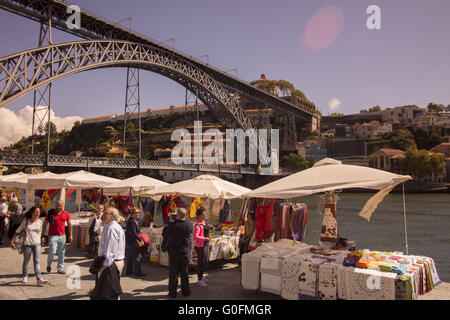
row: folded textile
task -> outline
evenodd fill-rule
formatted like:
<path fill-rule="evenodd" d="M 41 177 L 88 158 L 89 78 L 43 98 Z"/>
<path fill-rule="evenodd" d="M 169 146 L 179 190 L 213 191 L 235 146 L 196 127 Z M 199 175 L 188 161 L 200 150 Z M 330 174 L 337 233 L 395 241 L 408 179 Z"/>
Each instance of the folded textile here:
<path fill-rule="evenodd" d="M 337 263 L 330 262 L 326 262 L 319 266 L 319 275 L 318 290 L 317 295 L 318 299 L 325 300 L 337 300 L 337 289 L 338 291 L 337 282 L 337 270 L 339 266 Z"/>
<path fill-rule="evenodd" d="M 356 267 L 361 268 L 368 268 L 368 266 L 372 261 L 371 259 L 367 258 L 360 258 L 356 263 Z"/>
<path fill-rule="evenodd" d="M 317 297 L 318 286 L 319 274 L 319 266 L 325 262 L 325 259 L 314 258 L 309 258 L 301 262 L 300 268 L 299 285 L 299 293 L 305 295 Z"/>
<path fill-rule="evenodd" d="M 355 268 L 353 273 L 349 274 L 347 288 L 348 300 L 395 300 L 395 279 L 398 275 L 391 273 L 381 272 L 376 270 Z"/>
<path fill-rule="evenodd" d="M 344 266 L 348 266 L 355 267 L 355 266 L 357 262 L 360 258 L 361 257 L 351 254 L 344 258 L 343 264 Z"/>

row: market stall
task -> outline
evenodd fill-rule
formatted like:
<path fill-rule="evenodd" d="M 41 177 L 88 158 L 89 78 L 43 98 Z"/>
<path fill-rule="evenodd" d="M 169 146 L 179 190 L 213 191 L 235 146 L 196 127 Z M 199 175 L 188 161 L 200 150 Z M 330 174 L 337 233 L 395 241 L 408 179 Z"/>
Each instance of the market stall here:
<path fill-rule="evenodd" d="M 148 196 L 159 196 L 163 197 L 160 202 L 161 206 L 157 209 L 156 213 L 155 222 L 161 215 L 163 224 L 167 226 L 170 213 L 175 213 L 176 207 L 183 207 L 187 209 L 188 213 L 188 221 L 195 222 L 196 216 L 196 211 L 200 206 L 205 207 L 206 211 L 205 219 L 207 223 L 214 226 L 211 230 L 209 235 L 212 239 L 209 243 L 209 261 L 221 259 L 234 259 L 237 257 L 239 248 L 239 224 L 242 212 L 246 211 L 246 201 L 237 198 L 251 190 L 246 188 L 211 175 L 201 175 L 192 179 L 179 182 L 147 192 Z M 151 245 L 150 259 L 152 263 L 168 264 L 168 255 L 160 250 L 160 246 L 162 239 L 162 228 L 152 228 L 144 231 L 148 233 L 151 239 L 156 239 Z M 191 266 L 196 265 L 196 256 L 193 241 L 192 242 Z M 237 199 L 235 204 L 231 204 L 231 199 Z"/>
<path fill-rule="evenodd" d="M 98 191 L 93 188 L 100 188 L 120 180 L 108 177 L 81 170 L 62 174 L 57 174 L 50 172 L 46 172 L 42 174 L 28 176 L 27 188 L 33 191 L 33 195 L 36 190 L 41 190 L 43 202 L 48 204 L 43 207 L 50 208 L 50 200 L 59 194 L 59 199 L 66 202 L 66 198 L 70 199 L 75 192 L 76 198 L 75 202 L 78 206 L 78 213 L 70 212 L 71 216 L 73 240 L 73 245 L 84 251 L 89 241 L 88 233 L 89 219 L 92 213 L 80 211 L 80 207 L 83 197 L 87 196 L 91 193 L 96 192 L 96 199 L 99 199 Z"/>
<path fill-rule="evenodd" d="M 287 243 L 283 241 L 273 242 L 260 242 L 257 249 L 243 256 L 243 287 L 249 289 L 257 289 L 278 294 L 287 299 L 413 299 L 438 285 L 440 281 L 433 259 L 426 257 L 409 256 L 408 251 L 406 220 L 406 210 L 404 214 L 406 255 L 401 252 L 383 252 L 363 250 L 353 252 L 339 245 L 340 238 L 338 224 L 336 202 L 338 190 L 349 188 L 362 188 L 379 190 L 365 204 L 359 215 L 369 221 L 377 206 L 396 185 L 411 179 L 411 176 L 405 176 L 365 167 L 346 165 L 333 159 L 323 159 L 310 168 L 266 185 L 244 195 L 248 197 L 290 199 L 316 193 L 324 192 L 323 222 L 320 237 L 319 246 L 312 246 L 297 242 Z M 292 252 L 274 257 L 269 253 L 280 246 L 285 250 L 290 247 Z M 261 275 L 261 283 L 247 282 L 256 272 Z M 270 261 L 269 272 L 265 266 Z M 270 279 L 268 283 L 263 283 L 263 279 Z"/>

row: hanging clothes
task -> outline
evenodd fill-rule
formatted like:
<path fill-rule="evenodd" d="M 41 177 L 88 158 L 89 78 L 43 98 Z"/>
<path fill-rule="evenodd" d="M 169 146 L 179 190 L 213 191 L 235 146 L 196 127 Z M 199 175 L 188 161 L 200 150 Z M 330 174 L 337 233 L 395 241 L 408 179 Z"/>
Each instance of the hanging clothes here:
<path fill-rule="evenodd" d="M 323 242 L 333 243 L 337 243 L 339 238 L 338 235 L 338 230 L 335 212 L 334 209 L 334 205 L 330 204 L 326 204 L 324 215 L 321 232 L 320 241 Z"/>
<path fill-rule="evenodd" d="M 303 241 L 304 239 L 306 229 L 307 221 L 307 205 L 305 204 L 301 204 L 297 203 L 293 206 L 292 210 L 291 225 L 291 234 L 293 239 L 299 241 Z"/>
<path fill-rule="evenodd" d="M 199 198 L 194 198 L 190 205 L 189 206 L 189 217 L 192 218 L 197 218 L 196 213 L 198 209 L 205 206 L 205 203 Z"/>
<path fill-rule="evenodd" d="M 212 207 L 210 213 L 211 218 L 216 219 L 214 220 L 219 220 L 220 212 L 221 209 L 223 208 L 225 200 L 223 199 L 215 199 Z"/>
<path fill-rule="evenodd" d="M 263 204 L 257 207 L 255 212 L 256 218 L 255 236 L 255 240 L 258 241 L 265 240 L 269 234 L 272 228 L 273 206 L 275 199 L 271 199 L 269 204 Z"/>
<path fill-rule="evenodd" d="M 220 210 L 219 219 L 219 223 L 227 222 L 230 215 L 231 211 L 230 201 L 229 200 L 225 200 L 223 208 Z"/>
<path fill-rule="evenodd" d="M 163 214 L 163 201 L 161 198 L 161 201 L 159 201 L 155 208 L 155 211 L 153 215 L 153 222 L 155 227 L 161 227 L 164 225 Z"/>

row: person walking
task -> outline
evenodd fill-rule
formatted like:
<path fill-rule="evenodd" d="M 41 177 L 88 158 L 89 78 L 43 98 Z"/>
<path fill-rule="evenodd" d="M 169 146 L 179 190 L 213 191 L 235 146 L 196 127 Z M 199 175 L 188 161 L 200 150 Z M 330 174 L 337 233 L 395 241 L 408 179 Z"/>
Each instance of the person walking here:
<path fill-rule="evenodd" d="M 37 281 L 37 285 L 42 285 L 48 282 L 41 277 L 40 263 L 41 249 L 41 236 L 43 222 L 39 219 L 40 213 L 39 207 L 33 207 L 25 213 L 25 217 L 15 232 L 11 240 L 10 245 L 12 249 L 15 249 L 15 238 L 23 231 L 25 231 L 25 236 L 23 242 L 23 246 L 22 250 L 24 258 L 22 267 L 23 283 L 28 283 L 28 264 L 33 253 L 34 270 Z"/>
<path fill-rule="evenodd" d="M 13 236 L 14 236 L 15 232 L 19 226 L 21 224 L 24 217 L 23 214 L 23 206 L 21 205 L 16 197 L 12 197 L 14 198 L 11 198 L 12 207 L 10 211 L 10 218 L 8 236 L 11 240 Z"/>
<path fill-rule="evenodd" d="M 49 249 L 47 261 L 47 272 L 50 273 L 54 255 L 57 253 L 58 257 L 57 273 L 65 274 L 64 267 L 64 263 L 66 244 L 66 237 L 65 226 L 67 222 L 69 235 L 68 234 L 69 242 L 72 242 L 72 226 L 70 220 L 70 216 L 67 211 L 63 210 L 64 206 L 64 202 L 61 200 L 56 201 L 56 208 L 53 210 L 49 210 L 47 214 L 44 222 L 42 234 L 46 228 L 49 223 L 48 239 L 49 245 Z"/>
<path fill-rule="evenodd" d="M 104 259 L 101 267 L 98 273 L 98 279 L 93 290 L 90 294 L 90 298 L 93 300 L 120 300 L 120 294 L 122 293 L 122 289 L 120 285 L 120 275 L 122 272 L 124 266 L 125 250 L 125 233 L 122 228 L 118 223 L 120 216 L 119 211 L 115 208 L 108 208 L 102 216 L 102 222 L 104 226 L 103 233 L 100 239 L 98 254 L 98 256 Z"/>
<path fill-rule="evenodd" d="M 126 267 L 126 275 L 128 276 L 134 274 L 139 277 L 144 277 L 145 275 L 141 269 L 142 256 L 141 249 L 144 245 L 143 239 L 139 236 L 140 232 L 140 229 L 138 225 L 137 220 L 140 214 L 140 210 L 135 207 L 131 209 L 130 217 L 127 222 L 125 235 L 126 235 L 125 263 Z"/>
<path fill-rule="evenodd" d="M 169 296 L 176 299 L 177 293 L 178 277 L 181 276 L 181 288 L 183 296 L 187 297 L 191 294 L 189 285 L 188 270 L 191 242 L 191 236 L 193 232 L 193 227 L 191 223 L 186 220 L 187 211 L 183 208 L 178 208 L 175 221 L 170 223 L 167 230 L 169 261 Z"/>
<path fill-rule="evenodd" d="M 89 221 L 89 244 L 87 250 L 89 256 L 94 258 L 97 257 L 100 234 L 101 234 L 101 229 L 103 229 L 99 226 L 102 225 L 101 219 L 104 211 L 104 204 L 103 206 L 102 204 L 98 206 L 96 210 L 93 214 Z"/>
<path fill-rule="evenodd" d="M 7 198 L 6 196 L 2 196 L 0 199 L 0 244 L 1 246 L 4 234 L 6 222 L 6 219 L 10 217 L 10 213 L 8 209 Z"/>
<path fill-rule="evenodd" d="M 197 220 L 194 226 L 194 236 L 195 250 L 197 254 L 197 268 L 198 284 L 202 287 L 207 287 L 206 281 L 208 281 L 203 274 L 206 266 L 208 262 L 209 248 L 209 242 L 211 239 L 209 236 L 209 228 L 205 220 L 205 208 L 201 207 L 196 212 Z"/>
<path fill-rule="evenodd" d="M 42 206 L 40 201 L 36 199 L 35 202 L 35 207 L 38 207 L 40 210 L 40 218 L 45 218 L 47 213 L 47 212 L 43 206 Z"/>

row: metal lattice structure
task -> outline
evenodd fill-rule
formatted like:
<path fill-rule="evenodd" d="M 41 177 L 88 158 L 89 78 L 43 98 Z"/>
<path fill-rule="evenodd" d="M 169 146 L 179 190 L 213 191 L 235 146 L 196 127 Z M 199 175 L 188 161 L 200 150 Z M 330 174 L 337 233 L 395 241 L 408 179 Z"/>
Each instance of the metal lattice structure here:
<path fill-rule="evenodd" d="M 235 120 L 238 126 L 246 130 L 253 127 L 250 119 L 243 111 L 238 104 L 236 95 L 208 75 L 187 61 L 174 55 L 166 50 L 124 41 L 109 41 L 105 40 L 99 41 L 81 41 L 57 44 L 25 51 L 5 57 L 0 59 L 0 108 L 16 99 L 36 89 L 61 78 L 80 72 L 100 68 L 137 66 L 141 69 L 158 73 L 177 82 L 192 92 L 198 92 L 200 100 L 220 119 L 227 119 L 227 113 Z"/>
<path fill-rule="evenodd" d="M 33 98 L 33 107 L 32 134 L 31 153 L 34 154 L 35 137 L 37 133 L 42 134 L 44 130 L 44 126 L 47 125 L 47 155 L 50 151 L 51 127 L 50 119 L 51 109 L 51 82 L 45 86 L 34 91 Z M 38 47 L 41 47 L 45 44 L 52 44 L 52 37 L 51 20 L 47 20 L 49 21 L 46 23 L 41 22 L 38 43 Z"/>
<path fill-rule="evenodd" d="M 94 168 L 144 169 L 184 171 L 211 172 L 215 172 L 239 174 L 247 174 L 256 175 L 260 173 L 253 167 L 247 166 L 226 166 L 222 165 L 220 168 L 216 165 L 200 164 L 182 164 L 178 165 L 169 160 L 149 160 L 129 159 L 122 159 L 95 157 L 81 157 L 57 155 L 50 154 L 47 159 L 47 155 L 2 154 L 0 158 L 1 165 L 16 166 L 31 166 L 35 167 L 44 166 L 83 168 L 87 169 Z"/>
<path fill-rule="evenodd" d="M 0 0 L 0 8 L 39 22 L 44 21 L 48 21 L 50 15 L 52 27 L 85 39 L 111 39 L 127 41 L 137 44 L 151 46 L 156 49 L 163 50 L 170 53 L 174 60 L 184 60 L 201 72 L 230 92 L 230 94 L 238 94 L 251 99 L 263 105 L 268 105 L 272 108 L 276 108 L 281 112 L 293 112 L 297 118 L 306 121 L 311 121 L 314 116 L 315 107 L 314 104 L 307 100 L 301 100 L 299 105 L 290 103 L 255 87 L 244 81 L 228 74 L 198 59 L 167 46 L 153 39 L 100 17 L 86 10 L 81 10 L 80 15 L 81 25 L 81 29 L 68 29 L 66 22 L 68 17 L 68 7 L 70 4 L 60 1 L 52 0 Z M 192 92 L 196 92 L 194 85 L 184 86 Z M 216 115 L 220 119 L 229 112 L 222 112 Z M 241 127 L 246 128 L 249 123 L 246 123 Z M 201 92 L 199 92 L 199 99 L 201 96 Z M 209 101 L 209 96 L 205 98 Z"/>
<path fill-rule="evenodd" d="M 283 149 L 286 150 L 294 150 L 296 149 L 297 141 L 297 135 L 296 124 L 295 115 L 291 114 L 288 114 L 285 118 L 285 123 L 283 145 Z"/>
<path fill-rule="evenodd" d="M 142 130 L 141 123 L 140 100 L 140 72 L 138 68 L 127 67 L 127 79 L 125 101 L 124 119 L 123 138 L 123 159 L 127 158 L 126 157 L 127 135 L 133 142 L 138 144 L 138 159 L 142 159 Z M 136 125 L 134 125 L 135 129 L 130 129 L 127 123 L 137 124 L 138 133 L 136 136 Z M 132 114 L 137 114 L 137 119 L 133 119 Z"/>

